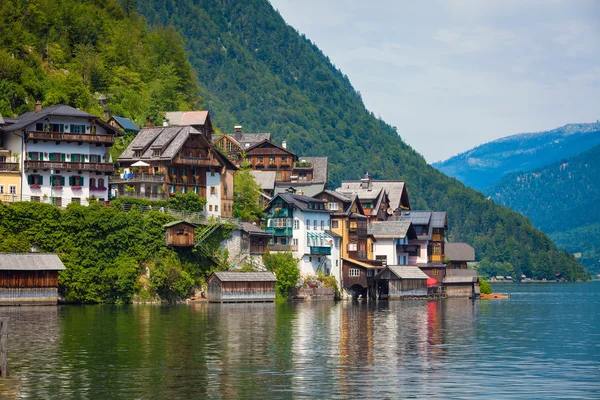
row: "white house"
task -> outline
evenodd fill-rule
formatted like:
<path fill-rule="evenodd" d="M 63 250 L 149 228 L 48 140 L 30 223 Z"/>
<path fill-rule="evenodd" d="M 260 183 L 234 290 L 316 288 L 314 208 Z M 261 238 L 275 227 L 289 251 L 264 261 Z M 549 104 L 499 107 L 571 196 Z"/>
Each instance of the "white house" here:
<path fill-rule="evenodd" d="M 372 239 L 372 252 L 376 260 L 380 261 L 385 265 L 409 265 L 409 256 L 419 252 L 418 246 L 409 245 L 408 241 L 416 238 L 416 234 L 410 221 L 382 221 L 380 222 L 371 222 L 368 226 L 367 230 L 368 234 Z"/>
<path fill-rule="evenodd" d="M 69 106 L 61 105 L 44 108 L 38 103 L 35 110 L 24 114 L 2 128 L 3 135 L 12 140 L 6 140 L 9 146 L 15 147 L 12 151 L 21 153 L 20 161 L 21 179 L 21 200 L 42 201 L 51 202 L 59 206 L 65 206 L 71 202 L 87 205 L 89 198 L 93 196 L 100 200 L 108 200 L 108 175 L 112 175 L 114 168 L 113 163 L 109 162 L 108 149 L 113 143 L 118 130 L 95 116 Z"/>
<path fill-rule="evenodd" d="M 266 232 L 273 234 L 273 243 L 269 246 L 270 251 L 281 251 L 290 250 L 300 261 L 299 266 L 302 276 L 316 275 L 320 269 L 324 273 L 331 273 L 332 269 L 339 265 L 339 238 L 333 236 L 330 231 L 330 211 L 325 208 L 325 201 L 302 195 L 287 193 L 279 193 L 271 200 L 265 210 L 266 216 Z"/>

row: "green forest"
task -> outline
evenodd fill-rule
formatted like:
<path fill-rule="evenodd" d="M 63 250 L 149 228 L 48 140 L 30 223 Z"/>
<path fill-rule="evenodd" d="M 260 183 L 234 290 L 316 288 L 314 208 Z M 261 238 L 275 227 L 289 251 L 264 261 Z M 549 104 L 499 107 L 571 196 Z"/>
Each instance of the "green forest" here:
<path fill-rule="evenodd" d="M 495 201 L 522 213 L 530 218 L 534 225 L 550 235 L 556 242 L 570 251 L 582 253 L 582 262 L 592 273 L 600 272 L 600 248 L 598 244 L 600 240 L 600 145 L 573 157 L 528 172 L 520 172 L 510 174 L 485 191 Z"/>
<path fill-rule="evenodd" d="M 288 25 L 266 0 L 235 2 L 222 0 L 140 1 L 124 0 L 120 3 L 83 0 L 5 0 L 0 16 L 0 114 L 10 117 L 31 109 L 38 98 L 46 105 L 66 103 L 100 115 L 101 109 L 96 99 L 102 94 L 113 114 L 126 116 L 140 123 L 149 118 L 156 122 L 161 120 L 161 111 L 202 107 L 211 112 L 213 122 L 221 131 L 231 131 L 234 125 L 243 125 L 246 132 L 272 132 L 275 141 L 287 140 L 289 147 L 303 156 L 329 156 L 330 187 L 334 188 L 344 179 L 358 179 L 367 171 L 376 179 L 402 179 L 406 181 L 413 208 L 448 211 L 451 241 L 468 241 L 475 247 L 477 258 L 511 263 L 518 272 L 530 276 L 537 263 L 559 259 L 559 251 L 546 235 L 535 229 L 526 218 L 487 199 L 481 194 L 444 175 L 427 164 L 424 159 L 401 139 L 402 134 L 366 109 L 358 92 L 354 90 L 349 80 L 316 46 Z M 570 256 L 565 263 L 575 279 L 587 279 L 590 275 Z M 552 263 L 552 272 L 558 273 L 558 266 Z M 143 17 L 136 15 L 135 7 Z"/>

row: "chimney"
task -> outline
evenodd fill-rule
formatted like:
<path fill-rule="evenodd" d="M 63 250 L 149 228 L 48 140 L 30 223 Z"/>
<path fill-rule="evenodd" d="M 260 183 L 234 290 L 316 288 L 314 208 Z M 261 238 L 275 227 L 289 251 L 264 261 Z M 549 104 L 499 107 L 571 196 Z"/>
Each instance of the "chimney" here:
<path fill-rule="evenodd" d="M 287 149 L 287 143 L 284 139 L 284 141 L 282 141 L 282 147 L 285 149 Z"/>
<path fill-rule="evenodd" d="M 239 141 L 242 137 L 242 126 L 238 125 L 236 126 L 234 126 L 234 138 Z"/>
<path fill-rule="evenodd" d="M 150 118 L 149 117 L 146 121 L 145 127 L 146 125 L 146 127 L 150 127 L 152 126 L 152 122 Z"/>
<path fill-rule="evenodd" d="M 367 172 L 361 180 L 361 188 L 367 188 L 367 189 L 371 188 L 371 175 Z"/>
<path fill-rule="evenodd" d="M 37 113 L 41 112 L 42 108 L 42 103 L 39 101 L 37 101 L 35 105 L 35 109 L 36 113 Z"/>
<path fill-rule="evenodd" d="M 169 126 L 168 120 L 167 119 L 163 119 L 163 127 L 165 127 Z"/>
<path fill-rule="evenodd" d="M 103 113 L 104 119 L 106 121 L 110 120 L 111 114 L 109 109 L 105 109 Z"/>

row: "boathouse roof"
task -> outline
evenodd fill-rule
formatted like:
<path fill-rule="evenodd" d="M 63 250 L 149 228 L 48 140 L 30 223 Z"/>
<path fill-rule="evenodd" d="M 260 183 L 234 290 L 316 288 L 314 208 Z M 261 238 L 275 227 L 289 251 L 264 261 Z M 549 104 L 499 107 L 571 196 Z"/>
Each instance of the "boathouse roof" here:
<path fill-rule="evenodd" d="M 33 271 L 56 270 L 66 270 L 65 266 L 57 255 L 53 253 L 0 253 L 0 270 L 10 270 Z"/>
<path fill-rule="evenodd" d="M 270 272 L 252 272 L 230 271 L 215 271 L 210 277 L 214 276 L 223 282 L 276 282 L 276 277 L 274 273 Z"/>
<path fill-rule="evenodd" d="M 475 261 L 475 256 L 473 247 L 466 243 L 445 243 L 445 254 L 447 258 L 451 261 L 461 261 L 470 262 Z"/>

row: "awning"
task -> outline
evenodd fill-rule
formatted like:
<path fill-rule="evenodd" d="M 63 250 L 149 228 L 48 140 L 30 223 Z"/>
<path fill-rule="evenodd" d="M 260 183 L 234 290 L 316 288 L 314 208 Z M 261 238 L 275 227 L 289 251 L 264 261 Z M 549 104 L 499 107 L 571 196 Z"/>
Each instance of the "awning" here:
<path fill-rule="evenodd" d="M 329 235 L 323 232 L 307 232 L 307 238 L 309 246 L 320 247 L 328 247 L 333 245 L 333 238 Z"/>
<path fill-rule="evenodd" d="M 147 167 L 151 165 L 145 162 L 140 160 L 136 162 L 131 165 L 133 167 Z"/>
<path fill-rule="evenodd" d="M 357 266 L 369 269 L 380 269 L 384 267 L 380 266 L 377 266 L 365 263 L 357 260 L 345 258 L 343 256 L 342 259 L 343 263 L 344 261 L 349 263 L 354 264 Z"/>

